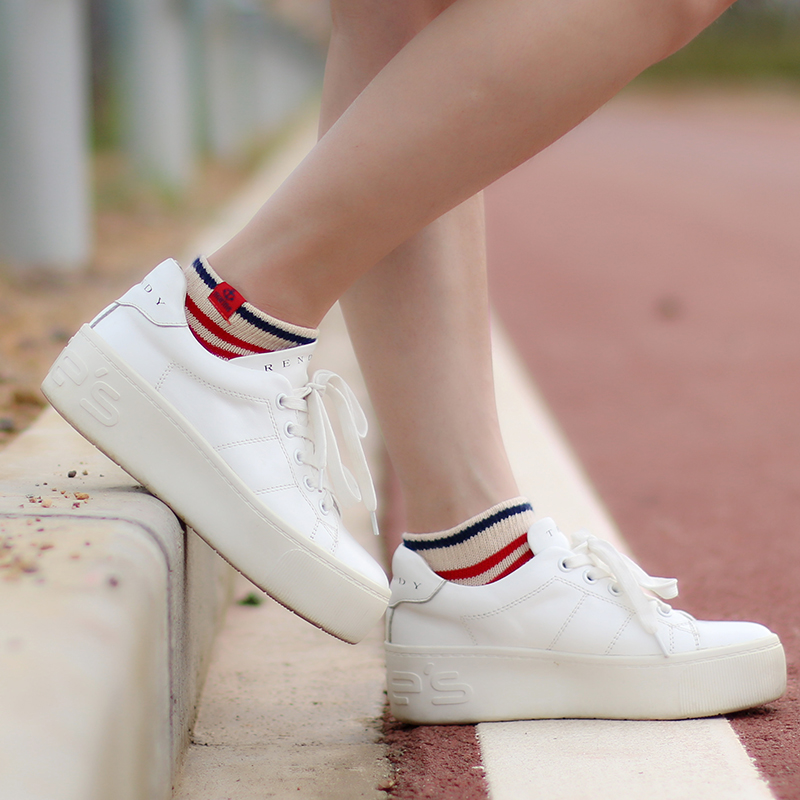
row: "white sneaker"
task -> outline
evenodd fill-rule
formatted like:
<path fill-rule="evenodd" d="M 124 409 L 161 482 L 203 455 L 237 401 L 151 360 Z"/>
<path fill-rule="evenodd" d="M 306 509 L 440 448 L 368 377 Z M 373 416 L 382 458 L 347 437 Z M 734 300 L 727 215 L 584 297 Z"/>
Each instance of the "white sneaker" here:
<path fill-rule="evenodd" d="M 387 617 L 386 651 L 388 692 L 392 714 L 402 722 L 435 724 L 546 718 L 678 719 L 715 715 L 757 706 L 780 697 L 787 685 L 784 652 L 777 636 L 761 625 L 745 622 L 702 622 L 644 592 L 645 588 L 668 599 L 677 595 L 676 581 L 651 577 L 605 541 L 580 533 L 572 547 L 551 519 L 542 519 L 527 534 L 535 557 L 507 577 L 482 587 L 459 586 L 436 575 L 416 553 L 400 545 L 393 559 L 392 599 Z"/>
<path fill-rule="evenodd" d="M 309 383 L 307 369 L 315 344 L 225 361 L 205 351 L 188 328 L 184 307 L 186 282 L 179 264 L 168 259 L 75 335 L 53 366 L 41 387 L 52 404 L 76 429 L 166 503 L 230 563 L 278 601 L 317 626 L 346 641 L 359 642 L 383 614 L 390 594 L 384 572 L 343 527 L 332 488 L 343 501 L 357 499 L 362 492 L 373 514 L 376 500 L 360 440 L 366 433 L 366 420 L 353 394 L 338 375 L 320 370 Z M 323 398 L 332 397 L 359 481 L 343 467 Z"/>

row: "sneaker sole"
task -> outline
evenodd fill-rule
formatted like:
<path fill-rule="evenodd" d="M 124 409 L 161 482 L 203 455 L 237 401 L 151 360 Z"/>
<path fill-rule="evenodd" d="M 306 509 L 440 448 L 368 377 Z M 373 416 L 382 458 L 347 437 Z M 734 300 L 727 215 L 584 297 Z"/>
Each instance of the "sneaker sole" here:
<path fill-rule="evenodd" d="M 166 504 L 230 564 L 278 602 L 316 626 L 349 643 L 356 643 L 365 637 L 385 611 L 391 592 L 347 567 L 268 510 L 180 412 L 125 363 L 105 341 L 85 324 L 57 359 L 41 386 L 49 402 L 74 428 Z"/>
<path fill-rule="evenodd" d="M 585 718 L 610 719 L 684 719 L 717 715 L 747 709 L 779 698 L 786 689 L 786 668 L 784 651 L 776 635 L 756 642 L 672 656 L 633 657 L 587 656 L 517 648 L 433 648 L 386 644 L 387 680 L 391 712 L 398 721 L 416 724 L 457 724 L 528 719 Z"/>

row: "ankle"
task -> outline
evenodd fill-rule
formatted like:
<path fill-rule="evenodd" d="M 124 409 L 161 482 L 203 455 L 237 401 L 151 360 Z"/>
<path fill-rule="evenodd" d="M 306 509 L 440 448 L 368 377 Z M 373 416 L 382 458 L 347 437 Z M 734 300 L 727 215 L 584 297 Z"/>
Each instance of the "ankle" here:
<path fill-rule="evenodd" d="M 209 256 L 206 260 L 263 312 L 279 320 L 290 321 L 295 325 L 315 329 L 337 298 L 318 273 L 312 279 L 293 261 L 287 261 L 276 254 L 255 254 L 248 248 L 237 246 L 232 242 Z"/>

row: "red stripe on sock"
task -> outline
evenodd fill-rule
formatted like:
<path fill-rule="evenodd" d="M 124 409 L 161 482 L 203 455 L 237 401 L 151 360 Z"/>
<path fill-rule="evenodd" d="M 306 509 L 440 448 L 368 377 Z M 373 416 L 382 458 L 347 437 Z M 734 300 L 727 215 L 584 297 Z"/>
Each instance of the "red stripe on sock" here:
<path fill-rule="evenodd" d="M 525 533 L 503 548 L 482 561 L 472 566 L 455 570 L 441 571 L 436 574 L 448 580 L 461 580 L 473 578 L 489 570 L 501 562 L 527 541 L 527 533 Z"/>
<path fill-rule="evenodd" d="M 200 344 L 213 355 L 223 358 L 227 360 L 237 357 L 239 354 L 220 348 L 204 338 L 189 325 L 189 329 Z"/>
<path fill-rule="evenodd" d="M 223 329 L 209 318 L 197 305 L 187 293 L 186 300 L 186 307 L 198 321 L 201 325 L 220 339 L 232 345 L 251 352 L 258 354 L 271 351 L 255 346 L 236 337 Z M 207 340 L 201 339 L 204 344 L 208 344 Z M 229 357 L 233 357 L 237 354 L 229 354 Z"/>
<path fill-rule="evenodd" d="M 501 573 L 497 576 L 486 583 L 493 583 L 507 576 L 526 563 L 533 557 L 533 552 L 529 549 Z"/>

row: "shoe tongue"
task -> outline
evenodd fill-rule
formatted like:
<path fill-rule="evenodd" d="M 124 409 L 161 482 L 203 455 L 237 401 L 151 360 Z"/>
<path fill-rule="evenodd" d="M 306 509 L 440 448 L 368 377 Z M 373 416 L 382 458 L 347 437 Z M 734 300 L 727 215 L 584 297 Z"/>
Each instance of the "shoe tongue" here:
<path fill-rule="evenodd" d="M 311 359 L 316 343 L 305 345 L 278 351 L 232 358 L 229 363 L 239 366 L 274 374 L 278 373 L 282 375 L 295 387 L 304 386 L 308 381 L 308 365 Z"/>
<path fill-rule="evenodd" d="M 538 555 L 542 551 L 554 546 L 569 549 L 570 545 L 565 535 L 560 531 L 552 518 L 543 518 L 535 523 L 528 531 L 528 538 L 529 544 L 534 555 Z"/>

